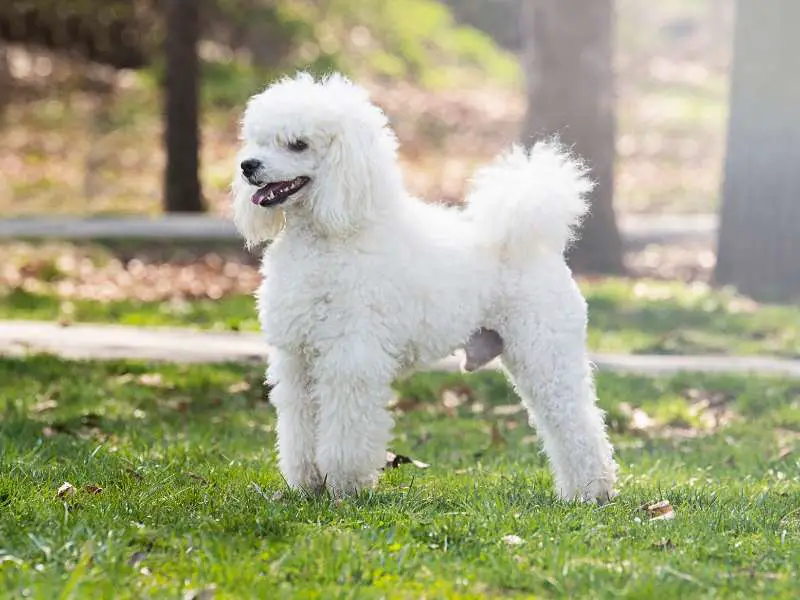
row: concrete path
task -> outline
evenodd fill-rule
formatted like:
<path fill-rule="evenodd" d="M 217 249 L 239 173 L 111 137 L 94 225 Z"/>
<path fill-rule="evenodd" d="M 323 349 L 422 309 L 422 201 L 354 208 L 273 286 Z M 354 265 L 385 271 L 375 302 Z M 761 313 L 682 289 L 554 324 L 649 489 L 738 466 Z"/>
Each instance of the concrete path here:
<path fill-rule="evenodd" d="M 199 240 L 239 240 L 231 221 L 207 215 L 165 215 L 157 218 L 92 218 L 88 219 L 63 217 L 0 220 L 0 239 L 41 239 L 45 238 L 78 240 L 87 239 L 126 239 Z M 652 243 L 665 244 L 676 244 L 686 242 L 713 242 L 716 230 L 716 215 L 661 215 L 645 216 L 620 215 L 618 221 L 626 246 L 634 248 Z"/>
<path fill-rule="evenodd" d="M 64 326 L 50 322 L 22 321 L 0 321 L 0 355 L 24 355 L 28 353 L 47 352 L 73 359 L 134 359 L 188 363 L 217 362 L 264 362 L 267 348 L 259 334 L 253 333 L 206 332 L 183 329 L 147 329 L 119 326 L 79 324 Z M 643 375 L 663 375 L 681 372 L 696 372 L 777 375 L 800 379 L 800 361 L 759 357 L 594 354 L 592 358 L 600 370 Z M 458 371 L 461 358 L 455 354 L 429 366 L 430 370 Z M 487 368 L 498 368 L 496 363 Z"/>

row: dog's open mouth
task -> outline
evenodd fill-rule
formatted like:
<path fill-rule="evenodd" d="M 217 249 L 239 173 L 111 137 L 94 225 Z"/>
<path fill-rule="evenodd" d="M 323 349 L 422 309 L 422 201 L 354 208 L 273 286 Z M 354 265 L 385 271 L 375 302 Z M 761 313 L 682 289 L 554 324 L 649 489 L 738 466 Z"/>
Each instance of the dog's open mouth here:
<path fill-rule="evenodd" d="M 311 179 L 306 176 L 300 176 L 289 181 L 279 181 L 269 183 L 259 188 L 253 195 L 251 199 L 254 204 L 264 207 L 274 206 L 280 204 L 285 201 L 291 196 L 305 186 Z"/>

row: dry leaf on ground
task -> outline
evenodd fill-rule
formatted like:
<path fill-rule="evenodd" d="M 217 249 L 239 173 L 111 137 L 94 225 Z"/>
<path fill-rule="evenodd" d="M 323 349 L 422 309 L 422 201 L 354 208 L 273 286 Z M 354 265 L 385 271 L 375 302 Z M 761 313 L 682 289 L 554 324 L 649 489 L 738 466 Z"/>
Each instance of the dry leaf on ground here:
<path fill-rule="evenodd" d="M 231 385 L 228 389 L 228 393 L 232 394 L 236 394 L 246 392 L 250 390 L 251 386 L 249 382 L 243 380 Z"/>
<path fill-rule="evenodd" d="M 199 590 L 189 590 L 183 594 L 183 600 L 210 600 L 214 598 L 216 593 L 217 586 L 213 584 Z"/>
<path fill-rule="evenodd" d="M 398 468 L 401 464 L 411 464 L 421 469 L 427 468 L 431 465 L 406 456 L 397 454 L 388 450 L 386 453 L 386 459 L 385 470 Z"/>
<path fill-rule="evenodd" d="M 130 566 L 134 567 L 136 566 L 147 557 L 147 552 L 143 551 L 137 551 L 131 555 L 127 562 Z"/>
<path fill-rule="evenodd" d="M 515 415 L 523 411 L 524 407 L 520 404 L 509 404 L 507 405 L 501 405 L 493 407 L 491 411 L 493 415 L 500 416 L 510 416 Z"/>
<path fill-rule="evenodd" d="M 647 513 L 650 518 L 650 521 L 659 520 L 671 520 L 675 518 L 675 513 L 672 506 L 668 500 L 663 500 L 646 506 Z"/>
<path fill-rule="evenodd" d="M 510 534 L 503 537 L 502 540 L 505 543 L 510 546 L 516 546 L 520 545 L 524 543 L 523 539 L 517 535 L 513 534 Z"/>
<path fill-rule="evenodd" d="M 162 376 L 158 373 L 146 373 L 141 375 L 137 378 L 137 382 L 141 385 L 151 387 L 160 387 L 163 385 L 163 381 Z"/>
<path fill-rule="evenodd" d="M 626 402 L 619 403 L 619 410 L 629 418 L 628 426 L 630 430 L 637 431 L 648 431 L 652 429 L 657 425 L 656 421 L 640 408 L 632 406 Z"/>
<path fill-rule="evenodd" d="M 490 445 L 492 447 L 497 447 L 506 445 L 507 443 L 500 430 L 499 426 L 497 422 L 493 422 L 491 428 L 490 434 L 491 438 Z"/>
<path fill-rule="evenodd" d="M 144 478 L 142 474 L 141 474 L 137 471 L 131 468 L 127 467 L 125 469 L 125 473 L 130 476 L 134 479 L 138 481 L 142 481 Z"/>
<path fill-rule="evenodd" d="M 65 481 L 62 485 L 58 488 L 56 496 L 60 498 L 67 497 L 74 495 L 76 491 L 75 487 L 70 483 Z"/>
<path fill-rule="evenodd" d="M 416 398 L 412 396 L 404 396 L 402 397 L 396 397 L 389 403 L 389 409 L 401 413 L 408 413 L 419 409 L 423 404 Z"/>
<path fill-rule="evenodd" d="M 58 405 L 57 401 L 50 399 L 47 399 L 39 401 L 30 407 L 30 411 L 37 414 L 40 413 L 55 409 Z"/>
<path fill-rule="evenodd" d="M 208 480 L 202 476 L 192 472 L 188 472 L 183 473 L 190 478 L 200 482 L 201 483 L 205 485 L 206 485 L 210 484 Z"/>

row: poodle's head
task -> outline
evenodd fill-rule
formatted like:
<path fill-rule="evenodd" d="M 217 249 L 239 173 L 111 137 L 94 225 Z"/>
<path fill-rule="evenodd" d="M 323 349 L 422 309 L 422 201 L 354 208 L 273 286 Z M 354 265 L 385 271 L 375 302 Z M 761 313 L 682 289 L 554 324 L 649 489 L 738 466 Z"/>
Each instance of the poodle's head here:
<path fill-rule="evenodd" d="M 399 170 L 396 164 L 396 140 L 382 111 L 370 101 L 366 91 L 336 73 L 317 82 L 309 75 L 302 73 L 293 78 L 282 79 L 250 99 L 244 114 L 241 131 L 243 145 L 237 157 L 236 174 L 233 182 L 234 222 L 250 246 L 274 238 L 289 219 L 306 220 L 323 235 L 342 236 L 358 229 L 379 207 L 379 202 L 386 202 L 401 189 Z"/>

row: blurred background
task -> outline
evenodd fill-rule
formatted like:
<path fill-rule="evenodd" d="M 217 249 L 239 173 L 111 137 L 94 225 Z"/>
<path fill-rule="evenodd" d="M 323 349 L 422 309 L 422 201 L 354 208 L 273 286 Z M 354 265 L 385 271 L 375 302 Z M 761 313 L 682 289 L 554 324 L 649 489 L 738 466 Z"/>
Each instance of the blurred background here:
<path fill-rule="evenodd" d="M 277 77 L 300 68 L 318 73 L 341 69 L 365 85 L 388 114 L 401 142 L 401 158 L 409 189 L 429 201 L 461 202 L 471 171 L 513 141 L 528 143 L 556 131 L 590 162 L 599 183 L 582 239 L 569 256 L 594 307 L 598 348 L 643 352 L 730 352 L 733 336 L 759 353 L 800 356 L 800 313 L 792 308 L 800 297 L 800 106 L 800 4 L 794 0 L 661 0 L 288 0 L 12 0 L 0 6 L 0 218 L 72 222 L 77 218 L 161 217 L 188 212 L 225 219 L 240 115 L 246 99 Z M 5 318 L 104 320 L 134 324 L 178 324 L 253 329 L 251 292 L 258 283 L 254 260 L 235 239 L 177 241 L 171 237 L 99 234 L 90 239 L 70 240 L 68 231 L 34 239 L 22 228 L 0 240 L 0 310 Z M 635 336 L 645 325 L 656 333 L 637 342 Z M 628 327 L 625 342 L 614 338 L 614 331 Z"/>

